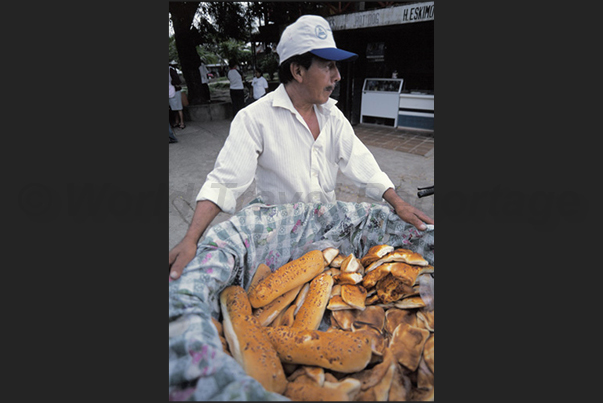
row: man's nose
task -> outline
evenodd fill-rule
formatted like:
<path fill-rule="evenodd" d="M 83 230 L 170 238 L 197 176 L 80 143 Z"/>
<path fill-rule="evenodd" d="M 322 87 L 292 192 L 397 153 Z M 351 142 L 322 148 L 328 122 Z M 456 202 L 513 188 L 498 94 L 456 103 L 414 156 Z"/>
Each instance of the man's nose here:
<path fill-rule="evenodd" d="M 333 81 L 336 82 L 340 81 L 341 79 L 340 72 L 339 74 L 339 70 L 336 66 L 333 70 Z"/>

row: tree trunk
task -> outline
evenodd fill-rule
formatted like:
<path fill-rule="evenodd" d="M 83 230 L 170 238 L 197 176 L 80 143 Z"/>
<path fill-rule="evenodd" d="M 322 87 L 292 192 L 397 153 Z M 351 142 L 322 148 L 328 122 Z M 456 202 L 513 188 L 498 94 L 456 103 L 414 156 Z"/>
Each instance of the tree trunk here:
<path fill-rule="evenodd" d="M 169 10 L 173 24 L 176 47 L 180 61 L 184 79 L 188 90 L 188 99 L 190 104 L 198 104 L 209 103 L 209 95 L 207 91 L 203 91 L 202 86 L 199 68 L 200 64 L 200 59 L 196 50 L 198 34 L 190 27 L 200 2 L 169 2 Z"/>

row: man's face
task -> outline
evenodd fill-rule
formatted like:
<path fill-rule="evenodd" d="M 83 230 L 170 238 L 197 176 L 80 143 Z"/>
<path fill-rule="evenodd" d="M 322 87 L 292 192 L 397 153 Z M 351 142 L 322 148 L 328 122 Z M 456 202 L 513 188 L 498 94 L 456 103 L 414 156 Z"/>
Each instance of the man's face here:
<path fill-rule="evenodd" d="M 308 101 L 313 104 L 323 104 L 327 102 L 329 97 L 335 88 L 335 85 L 341 78 L 335 61 L 330 61 L 315 57 L 312 64 L 309 69 L 304 71 L 303 82 Z"/>

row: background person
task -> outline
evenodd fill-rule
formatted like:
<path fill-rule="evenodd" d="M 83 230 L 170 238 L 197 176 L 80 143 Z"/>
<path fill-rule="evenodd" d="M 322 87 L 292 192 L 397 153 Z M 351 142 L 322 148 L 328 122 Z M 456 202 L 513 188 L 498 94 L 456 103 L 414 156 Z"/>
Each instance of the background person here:
<path fill-rule="evenodd" d="M 227 75 L 230 82 L 230 94 L 232 103 L 233 113 L 233 118 L 244 106 L 244 87 L 242 74 L 238 70 L 238 63 L 234 60 L 229 62 L 229 70 Z"/>
<path fill-rule="evenodd" d="M 169 98 L 169 105 L 171 110 L 175 112 L 175 123 L 173 127 L 178 127 L 183 130 L 186 127 L 184 123 L 183 115 L 183 111 L 181 88 L 181 82 L 176 69 L 177 64 L 174 60 L 169 63 L 170 81 L 170 85 L 173 85 L 175 89 L 175 93 L 174 96 Z"/>
<path fill-rule="evenodd" d="M 253 99 L 257 100 L 266 94 L 266 90 L 268 89 L 268 84 L 265 78 L 263 77 L 262 72 L 259 68 L 255 68 L 255 75 L 251 82 Z"/>

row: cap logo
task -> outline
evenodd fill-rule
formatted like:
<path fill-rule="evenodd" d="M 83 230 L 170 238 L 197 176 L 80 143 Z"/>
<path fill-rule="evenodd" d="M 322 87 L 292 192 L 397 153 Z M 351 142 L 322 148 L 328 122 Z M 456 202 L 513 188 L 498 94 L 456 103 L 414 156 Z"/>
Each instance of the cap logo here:
<path fill-rule="evenodd" d="M 326 39 L 327 37 L 328 36 L 326 31 L 322 26 L 318 25 L 317 25 L 315 29 L 316 36 L 320 39 Z"/>

